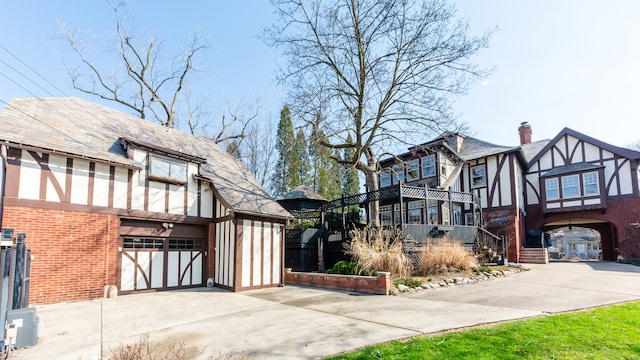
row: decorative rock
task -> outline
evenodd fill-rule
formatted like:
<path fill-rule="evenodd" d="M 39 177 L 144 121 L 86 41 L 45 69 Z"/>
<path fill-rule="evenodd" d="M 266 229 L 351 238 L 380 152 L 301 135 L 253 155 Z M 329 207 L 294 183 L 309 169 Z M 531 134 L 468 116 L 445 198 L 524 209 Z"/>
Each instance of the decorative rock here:
<path fill-rule="evenodd" d="M 432 287 L 428 284 L 430 283 L 424 282 L 421 284 L 421 288 L 425 289 L 429 289 Z"/>
<path fill-rule="evenodd" d="M 436 288 L 440 287 L 440 284 L 439 283 L 431 282 L 429 284 L 431 288 Z"/>
<path fill-rule="evenodd" d="M 389 295 L 397 295 L 399 292 L 397 288 L 395 287 L 391 287 L 389 290 Z"/>
<path fill-rule="evenodd" d="M 445 287 L 447 286 L 447 282 L 445 280 L 441 280 L 438 282 L 439 286 Z"/>
<path fill-rule="evenodd" d="M 405 285 L 401 284 L 397 284 L 397 289 L 401 292 L 410 292 L 411 290 L 411 288 Z"/>
<path fill-rule="evenodd" d="M 464 279 L 460 277 L 457 277 L 453 279 L 453 282 L 456 283 L 463 283 L 463 281 Z"/>

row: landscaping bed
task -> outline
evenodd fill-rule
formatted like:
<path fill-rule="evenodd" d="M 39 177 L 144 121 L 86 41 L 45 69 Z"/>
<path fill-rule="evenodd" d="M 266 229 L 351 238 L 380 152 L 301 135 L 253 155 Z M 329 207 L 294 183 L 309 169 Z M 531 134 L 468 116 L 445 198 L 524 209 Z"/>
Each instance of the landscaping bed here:
<path fill-rule="evenodd" d="M 502 277 L 507 277 L 525 271 L 530 270 L 518 264 L 516 265 L 494 266 L 483 265 L 478 267 L 471 271 L 451 271 L 444 274 L 438 274 L 430 276 L 411 277 L 394 281 L 389 291 L 389 295 L 395 295 L 403 293 L 409 293 L 423 290 L 443 288 L 460 285 L 472 284 Z"/>

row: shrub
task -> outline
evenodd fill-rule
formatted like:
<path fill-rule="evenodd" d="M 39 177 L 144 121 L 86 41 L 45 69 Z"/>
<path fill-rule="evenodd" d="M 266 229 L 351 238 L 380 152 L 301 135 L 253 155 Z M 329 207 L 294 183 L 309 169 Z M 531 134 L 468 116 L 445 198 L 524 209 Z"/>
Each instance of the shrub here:
<path fill-rule="evenodd" d="M 413 278 L 403 278 L 405 279 L 401 279 L 394 282 L 395 285 L 401 284 L 412 288 L 417 288 L 421 286 L 421 282 Z"/>
<path fill-rule="evenodd" d="M 332 268 L 327 271 L 328 273 L 335 274 L 352 275 L 357 274 L 357 271 L 358 263 L 354 261 L 352 262 L 344 261 L 344 260 L 336 263 Z"/>
<path fill-rule="evenodd" d="M 479 272 L 485 272 L 490 273 L 494 270 L 489 266 L 485 265 L 480 265 L 474 269 L 474 271 Z"/>
<path fill-rule="evenodd" d="M 422 275 L 435 274 L 440 274 L 445 273 L 451 270 L 470 270 L 478 264 L 473 253 L 464 247 L 461 242 L 453 240 L 430 240 L 418 255 L 418 262 Z"/>
<path fill-rule="evenodd" d="M 352 241 L 347 246 L 346 252 L 359 264 L 358 269 L 359 275 L 364 273 L 371 274 L 380 271 L 390 272 L 392 277 L 397 278 L 405 278 L 412 274 L 413 266 L 411 262 L 404 254 L 401 233 L 396 230 L 384 230 L 374 229 L 367 225 L 363 230 L 354 229 L 349 232 Z"/>

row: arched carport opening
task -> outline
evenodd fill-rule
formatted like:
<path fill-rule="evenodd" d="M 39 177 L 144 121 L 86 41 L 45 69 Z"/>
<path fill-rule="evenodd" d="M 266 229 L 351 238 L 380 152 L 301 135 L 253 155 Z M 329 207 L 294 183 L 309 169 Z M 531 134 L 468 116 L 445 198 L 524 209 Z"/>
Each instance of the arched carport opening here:
<path fill-rule="evenodd" d="M 577 255 L 578 258 L 586 257 L 591 258 L 596 251 L 600 251 L 601 255 L 600 259 L 607 261 L 616 261 L 618 253 L 618 243 L 616 227 L 611 223 L 606 221 L 586 218 L 568 218 L 546 223 L 543 227 L 542 231 L 565 230 L 565 238 L 569 232 L 569 241 L 562 245 L 573 244 L 571 249 L 565 249 L 565 254 L 570 256 Z M 596 231 L 599 235 L 600 242 L 598 250 L 594 250 L 589 238 L 595 235 Z M 588 229 L 583 237 L 570 233 L 581 229 Z M 590 230 L 593 234 L 587 234 Z"/>

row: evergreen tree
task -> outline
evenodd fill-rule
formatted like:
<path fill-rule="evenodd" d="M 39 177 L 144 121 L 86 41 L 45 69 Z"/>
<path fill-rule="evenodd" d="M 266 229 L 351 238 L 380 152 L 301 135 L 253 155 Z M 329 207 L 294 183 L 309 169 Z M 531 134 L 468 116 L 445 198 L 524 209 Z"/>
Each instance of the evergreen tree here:
<path fill-rule="evenodd" d="M 274 196 L 277 197 L 284 195 L 292 189 L 290 178 L 292 173 L 296 142 L 289 106 L 284 106 L 281 111 L 277 134 L 276 149 L 278 152 L 278 159 L 274 173 L 273 184 Z"/>
<path fill-rule="evenodd" d="M 340 195 L 340 172 L 336 162 L 331 157 L 332 153 L 331 149 L 319 144 L 327 141 L 326 135 L 321 131 L 313 133 L 310 151 L 312 169 L 311 171 L 312 189 L 322 196 L 330 200 L 337 199 Z"/>
<path fill-rule="evenodd" d="M 299 129 L 294 139 L 294 144 L 292 158 L 291 157 L 290 173 L 288 179 L 289 190 L 301 185 L 309 186 L 309 181 L 308 181 L 310 169 L 309 159 L 309 155 L 306 137 L 303 130 Z"/>

